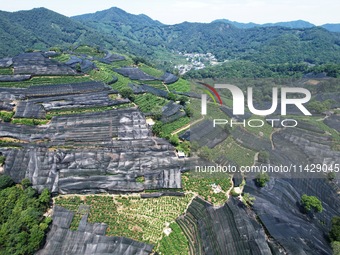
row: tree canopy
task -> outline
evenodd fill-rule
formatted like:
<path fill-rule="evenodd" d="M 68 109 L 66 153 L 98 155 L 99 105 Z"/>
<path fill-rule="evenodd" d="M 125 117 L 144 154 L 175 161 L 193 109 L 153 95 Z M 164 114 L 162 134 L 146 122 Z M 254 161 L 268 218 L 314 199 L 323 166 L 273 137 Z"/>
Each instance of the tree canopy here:
<path fill-rule="evenodd" d="M 30 186 L 28 180 L 22 181 L 23 184 L 15 185 L 13 181 L 6 175 L 1 175 L 0 178 L 0 254 L 7 255 L 32 254 L 42 246 L 44 238 L 52 218 L 47 218 L 43 216 L 50 202 L 50 192 L 46 189 L 39 195 L 37 191 Z"/>
<path fill-rule="evenodd" d="M 323 209 L 322 204 L 322 203 L 317 197 L 313 196 L 309 196 L 305 194 L 301 196 L 301 203 L 304 208 L 307 212 L 311 212 L 313 211 L 318 212 L 322 212 Z"/>

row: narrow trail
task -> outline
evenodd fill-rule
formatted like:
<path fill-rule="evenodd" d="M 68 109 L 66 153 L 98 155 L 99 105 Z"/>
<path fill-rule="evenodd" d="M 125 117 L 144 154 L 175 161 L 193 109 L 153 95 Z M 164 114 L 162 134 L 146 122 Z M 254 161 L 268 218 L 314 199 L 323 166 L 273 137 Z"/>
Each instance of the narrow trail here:
<path fill-rule="evenodd" d="M 169 90 L 167 85 L 163 82 L 162 83 L 165 88 L 166 88 L 167 92 L 171 93 L 170 92 L 170 90 Z"/>
<path fill-rule="evenodd" d="M 197 120 L 182 127 L 172 132 L 171 135 L 174 135 L 180 132 L 189 128 L 190 128 L 190 126 L 195 124 L 203 120 L 204 118 L 204 116 L 201 117 L 201 118 Z"/>
<path fill-rule="evenodd" d="M 272 150 L 275 150 L 275 147 L 272 137 L 275 133 L 279 131 L 279 129 L 275 129 L 270 135 L 270 141 L 272 146 Z"/>
<path fill-rule="evenodd" d="M 231 191 L 232 190 L 234 189 L 234 185 L 233 178 L 230 178 L 231 188 L 230 186 L 229 190 L 226 191 L 227 200 L 228 199 L 229 199 Z"/>

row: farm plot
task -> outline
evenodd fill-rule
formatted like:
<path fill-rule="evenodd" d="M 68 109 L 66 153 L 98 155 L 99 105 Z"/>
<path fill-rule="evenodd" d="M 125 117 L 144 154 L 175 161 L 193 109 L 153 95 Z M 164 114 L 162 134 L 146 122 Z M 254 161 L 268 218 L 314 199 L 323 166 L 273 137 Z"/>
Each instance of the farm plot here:
<path fill-rule="evenodd" d="M 164 123 L 169 123 L 175 121 L 180 118 L 186 116 L 186 114 L 184 110 L 183 111 L 183 106 L 180 105 L 175 103 L 172 101 L 169 102 L 169 103 L 162 107 L 162 116 L 161 121 Z"/>
<path fill-rule="evenodd" d="M 159 90 L 164 90 L 166 89 L 164 85 L 161 81 L 157 80 L 152 80 L 154 81 L 143 81 L 143 84 L 145 84 Z"/>
<path fill-rule="evenodd" d="M 194 193 L 201 197 L 205 200 L 215 205 L 223 205 L 228 198 L 226 193 L 229 189 L 231 185 L 230 178 L 228 175 L 218 178 L 206 174 L 202 176 L 193 172 L 190 172 L 182 174 L 182 178 L 183 190 Z M 215 189 L 212 187 L 216 187 Z"/>
<path fill-rule="evenodd" d="M 120 74 L 131 79 L 131 80 L 150 81 L 157 80 L 157 78 L 147 74 L 138 68 L 134 67 L 123 67 L 121 68 L 113 70 Z"/>
<path fill-rule="evenodd" d="M 91 81 L 91 82 L 76 83 L 70 84 L 58 84 L 58 86 L 47 86 L 43 85 L 39 86 L 32 86 L 25 90 L 24 93 L 26 97 L 40 97 L 49 96 L 64 95 L 77 94 L 93 92 L 98 92 L 110 90 L 110 88 L 102 83 L 100 82 Z"/>
<path fill-rule="evenodd" d="M 192 142 L 197 142 L 201 147 L 206 145 L 209 149 L 214 147 L 223 141 L 228 137 L 229 133 L 229 131 L 223 127 L 219 126 L 214 127 L 212 121 L 210 120 L 205 120 L 195 125 L 190 127 L 190 131 L 188 131 L 181 136 Z"/>
<path fill-rule="evenodd" d="M 93 80 L 96 80 L 104 82 L 111 85 L 113 89 L 118 90 L 128 87 L 128 84 L 132 82 L 131 81 L 130 79 L 118 73 L 113 71 L 111 65 L 105 64 L 97 61 L 95 62 L 98 68 L 98 70 L 93 70 L 89 72 L 89 74 Z M 112 81 L 115 80 L 115 82 Z"/>
<path fill-rule="evenodd" d="M 22 74 L 43 75 L 77 75 L 76 71 L 66 65 L 63 64 L 51 59 L 44 57 L 42 53 L 37 52 L 33 53 L 23 53 L 13 58 L 13 62 L 14 74 Z"/>
<path fill-rule="evenodd" d="M 82 57 L 72 56 L 71 57 L 65 64 L 69 66 L 79 72 L 87 73 L 92 70 L 98 67 L 91 61 Z"/>
<path fill-rule="evenodd" d="M 26 81 L 30 79 L 31 79 L 31 75 L 0 75 L 0 82 L 19 82 Z"/>
<path fill-rule="evenodd" d="M 173 122 L 164 124 L 161 129 L 161 135 L 165 137 L 171 135 L 171 133 L 182 127 L 183 127 L 189 124 L 190 122 L 190 118 L 185 116 Z"/>
<path fill-rule="evenodd" d="M 105 235 L 107 227 L 107 225 L 103 223 L 96 223 L 92 224 L 87 221 L 87 215 L 83 216 L 79 225 L 76 231 L 70 229 L 70 222 L 74 216 L 73 212 L 59 206 L 55 206 L 53 212 L 53 221 L 51 229 L 47 236 L 45 246 L 35 254 L 42 255 L 51 255 L 70 254 L 70 250 L 72 254 L 95 254 L 105 254 L 146 255 L 152 253 L 153 246 L 145 243 L 137 242 L 127 238 L 118 236 L 111 236 L 109 237 Z"/>
<path fill-rule="evenodd" d="M 53 85 L 60 84 L 73 83 L 86 82 L 91 81 L 90 77 L 88 76 L 49 76 L 47 77 L 43 76 L 41 77 L 34 77 L 28 80 L 23 81 L 19 82 L 20 81 L 15 81 L 3 82 L 5 81 L 0 82 L 0 87 L 24 88 L 32 86 L 45 85 Z"/>
<path fill-rule="evenodd" d="M 164 254 L 165 255 L 169 254 L 178 255 L 188 255 L 189 249 L 188 250 L 189 243 L 180 226 L 175 222 L 174 222 L 169 225 L 169 229 L 173 230 L 172 231 L 169 235 L 169 236 L 164 235 L 164 236 L 160 242 L 158 247 L 157 249 L 160 254 Z"/>
<path fill-rule="evenodd" d="M 11 68 L 1 68 L 0 66 L 0 75 L 12 75 L 13 73 L 13 69 Z"/>
<path fill-rule="evenodd" d="M 112 64 L 113 62 L 122 61 L 126 60 L 127 59 L 123 56 L 116 54 L 108 52 L 107 52 L 104 58 L 98 58 L 97 60 L 103 63 L 108 64 Z"/>
<path fill-rule="evenodd" d="M 9 68 L 13 63 L 13 62 L 12 58 L 2 58 L 4 59 L 0 59 L 0 68 Z"/>
<path fill-rule="evenodd" d="M 190 92 L 191 90 L 191 86 L 190 82 L 181 78 L 176 81 L 176 82 L 169 84 L 168 88 L 169 88 L 170 91 L 183 92 Z"/>
<path fill-rule="evenodd" d="M 159 78 L 163 75 L 163 72 L 159 70 L 152 67 L 148 66 L 144 64 L 141 64 L 137 67 L 145 73 L 151 76 Z"/>
<path fill-rule="evenodd" d="M 233 138 L 230 135 L 227 139 L 212 149 L 212 154 L 215 161 L 224 162 L 222 161 L 232 162 L 238 165 L 239 166 L 250 166 L 254 163 L 254 159 L 256 152 L 252 150 L 243 147 L 235 142 Z"/>
<path fill-rule="evenodd" d="M 310 178 L 304 175 L 305 178 L 278 178 L 270 180 L 270 193 L 268 188 L 259 189 L 252 179 L 248 179 L 243 192 L 250 194 L 256 198 L 253 208 L 268 232 L 274 239 L 278 241 L 289 254 L 309 254 L 314 255 L 323 254 L 332 254 L 328 241 L 324 234 L 324 229 L 329 229 L 331 225 L 331 218 L 339 213 L 340 204 L 338 199 L 338 195 L 328 181 L 323 175 L 318 175 L 318 178 Z M 313 218 L 303 213 L 299 207 L 301 199 L 301 194 L 306 194 L 315 196 L 322 201 L 323 211 L 318 213 L 313 213 Z M 296 242 L 289 242 L 293 239 Z"/>
<path fill-rule="evenodd" d="M 85 55 L 88 55 L 98 57 L 104 57 L 105 55 L 104 51 L 100 50 L 96 48 L 85 45 L 80 45 L 82 46 L 78 46 L 75 50 L 74 48 L 74 53 Z"/>
<path fill-rule="evenodd" d="M 151 86 L 145 84 L 141 84 L 142 89 L 148 92 L 157 96 L 167 98 L 168 96 L 168 92 L 167 92 L 162 89 L 161 89 Z"/>
<path fill-rule="evenodd" d="M 247 210 L 240 202 L 233 199 L 228 200 L 223 207 L 216 208 L 199 198 L 195 198 L 188 208 L 186 215 L 177 221 L 190 240 L 199 241 L 191 245 L 192 254 L 206 254 L 203 251 L 209 250 L 213 254 L 240 254 L 242 255 L 251 254 L 251 251 L 257 251 L 257 254 L 272 254 L 266 239 L 265 232 L 259 223 L 254 219 L 255 215 Z M 193 238 L 193 234 L 199 237 L 197 239 Z"/>
<path fill-rule="evenodd" d="M 332 128 L 338 131 L 339 133 L 340 131 L 340 116 L 338 115 L 334 115 L 324 120 L 324 123 L 331 128 Z"/>
<path fill-rule="evenodd" d="M 149 93 L 145 93 L 147 94 L 139 95 L 135 95 L 135 99 L 134 101 L 138 106 L 141 111 L 145 113 L 153 112 L 158 109 L 161 110 L 160 107 L 164 106 L 165 105 L 169 102 L 168 100 L 161 97 L 159 97 Z"/>
<path fill-rule="evenodd" d="M 173 222 L 177 217 L 184 213 L 193 196 L 188 194 L 184 197 L 164 197 L 148 199 L 141 199 L 139 195 L 121 196 L 86 196 L 81 199 L 74 197 L 57 197 L 55 200 L 56 204 L 64 207 L 76 213 L 79 205 L 84 204 L 91 206 L 89 218 L 89 222 L 102 222 L 108 224 L 107 235 L 112 236 L 124 236 L 139 241 L 147 242 L 155 244 L 161 241 L 163 229 L 167 226 L 164 224 Z"/>
<path fill-rule="evenodd" d="M 166 73 L 168 72 L 164 73 L 165 74 L 161 77 L 159 78 L 166 84 L 172 84 L 178 81 L 179 79 L 178 77 L 171 73 Z"/>

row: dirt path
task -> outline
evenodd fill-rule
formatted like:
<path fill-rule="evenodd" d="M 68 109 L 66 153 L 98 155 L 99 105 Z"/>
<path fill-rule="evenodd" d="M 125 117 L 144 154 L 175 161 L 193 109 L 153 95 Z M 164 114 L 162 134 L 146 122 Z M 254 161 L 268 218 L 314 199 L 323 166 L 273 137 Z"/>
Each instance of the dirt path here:
<path fill-rule="evenodd" d="M 273 134 L 274 134 L 280 130 L 278 129 L 274 129 L 274 130 L 270 135 L 270 142 L 271 140 L 272 149 L 275 150 L 275 146 L 272 138 Z"/>
<path fill-rule="evenodd" d="M 234 186 L 233 178 L 230 178 L 231 188 L 230 186 L 229 190 L 226 191 L 227 200 L 228 198 L 229 200 L 231 190 L 235 187 Z"/>
<path fill-rule="evenodd" d="M 171 135 L 174 135 L 180 132 L 189 128 L 190 128 L 190 126 L 195 124 L 203 120 L 204 118 L 204 116 L 201 117 L 201 118 L 197 120 L 182 127 L 172 132 Z"/>
<path fill-rule="evenodd" d="M 169 90 L 167 85 L 163 82 L 162 83 L 165 88 L 166 88 L 167 92 L 171 93 L 170 92 L 170 90 Z"/>

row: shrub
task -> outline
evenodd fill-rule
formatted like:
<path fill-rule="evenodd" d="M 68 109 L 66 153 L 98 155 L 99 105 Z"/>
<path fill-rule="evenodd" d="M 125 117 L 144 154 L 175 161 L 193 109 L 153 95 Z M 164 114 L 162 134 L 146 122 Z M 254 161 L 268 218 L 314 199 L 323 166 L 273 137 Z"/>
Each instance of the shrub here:
<path fill-rule="evenodd" d="M 177 146 L 179 145 L 179 140 L 178 135 L 172 135 L 169 140 L 169 141 L 172 145 Z"/>
<path fill-rule="evenodd" d="M 237 197 L 239 196 L 239 193 L 236 192 L 235 189 L 232 189 L 230 193 L 232 195 L 230 196 Z"/>
<path fill-rule="evenodd" d="M 6 160 L 5 156 L 1 155 L 0 156 L 0 166 L 2 166 L 5 162 L 5 158 Z"/>
<path fill-rule="evenodd" d="M 333 181 L 336 177 L 336 176 L 335 172 L 329 172 L 327 175 L 327 177 L 329 181 Z"/>
<path fill-rule="evenodd" d="M 144 183 L 145 181 L 145 177 L 143 176 L 139 176 L 136 178 L 136 182 L 140 183 Z"/>
<path fill-rule="evenodd" d="M 264 187 L 266 184 L 270 179 L 269 175 L 267 174 L 269 173 L 262 173 L 258 174 L 256 178 L 256 182 L 257 186 L 262 187 Z"/>
<path fill-rule="evenodd" d="M 255 200 L 255 197 L 252 196 L 248 193 L 244 193 L 243 196 L 243 200 L 244 204 L 248 206 L 248 205 L 251 206 L 252 206 Z"/>
<path fill-rule="evenodd" d="M 162 130 L 162 122 L 158 121 L 153 125 L 152 130 L 154 135 L 159 136 L 161 134 Z"/>
<path fill-rule="evenodd" d="M 340 242 L 336 241 L 334 242 L 332 242 L 332 246 L 333 252 L 334 255 L 340 255 Z"/>
<path fill-rule="evenodd" d="M 307 212 L 311 212 L 313 211 L 318 212 L 322 212 L 323 209 L 321 201 L 316 197 L 314 196 L 309 196 L 305 194 L 301 196 L 301 203 L 304 208 Z"/>
<path fill-rule="evenodd" d="M 131 88 L 124 88 L 120 90 L 119 93 L 123 98 L 127 98 L 131 100 L 132 102 L 134 98 L 133 91 Z"/>
<path fill-rule="evenodd" d="M 33 185 L 31 184 L 30 180 L 25 178 L 25 180 L 24 178 L 21 182 L 22 187 L 25 189 Z"/>
<path fill-rule="evenodd" d="M 169 100 L 176 101 L 177 97 L 175 94 L 170 92 L 170 94 L 169 92 L 167 97 Z"/>
<path fill-rule="evenodd" d="M 193 115 L 193 111 L 191 107 L 190 106 L 186 106 L 184 110 L 185 110 L 185 112 L 188 117 L 192 117 Z"/>
<path fill-rule="evenodd" d="M 10 177 L 6 175 L 0 175 L 0 190 L 13 186 L 15 184 L 13 180 Z"/>
<path fill-rule="evenodd" d="M 269 161 L 269 153 L 266 151 L 260 151 L 258 157 L 258 161 L 264 163 L 268 163 Z"/>
<path fill-rule="evenodd" d="M 340 242 L 340 217 L 338 216 L 336 216 L 332 218 L 332 227 L 330 231 L 330 237 L 332 241 L 336 241 Z"/>
<path fill-rule="evenodd" d="M 212 161 L 213 157 L 213 153 L 211 149 L 210 150 L 207 146 L 203 146 L 199 151 L 198 156 L 199 154 L 199 158 L 200 157 L 207 160 Z"/>

